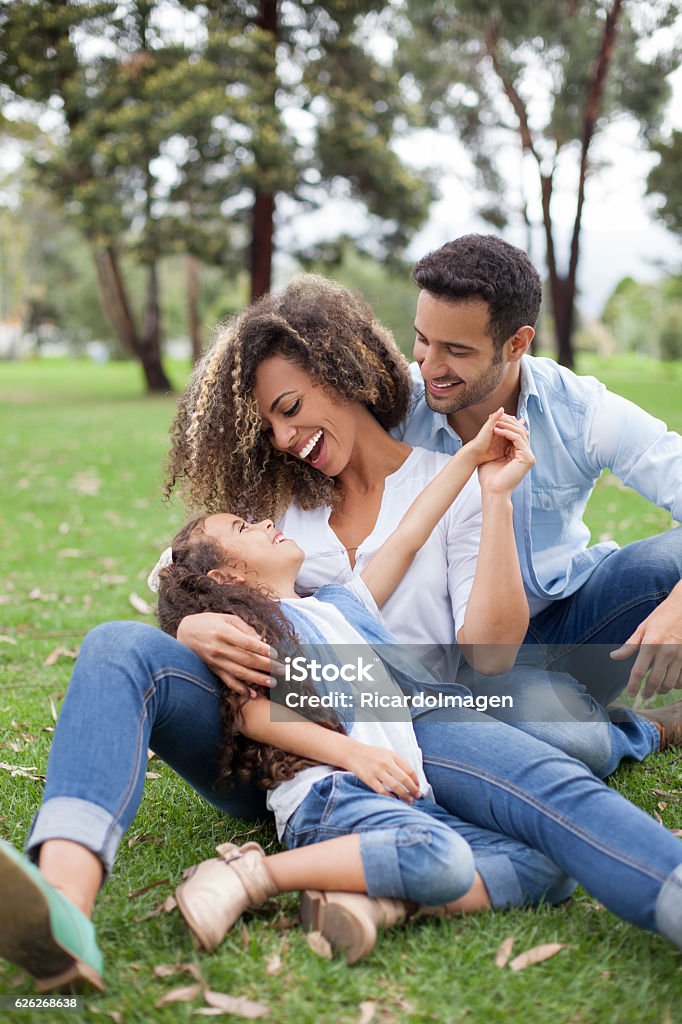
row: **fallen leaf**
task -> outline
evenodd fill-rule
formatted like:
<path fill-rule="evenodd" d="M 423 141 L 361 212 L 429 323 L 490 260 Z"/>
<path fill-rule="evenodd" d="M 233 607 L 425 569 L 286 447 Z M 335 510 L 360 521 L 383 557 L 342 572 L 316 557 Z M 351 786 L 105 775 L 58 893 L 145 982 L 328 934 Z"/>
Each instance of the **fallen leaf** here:
<path fill-rule="evenodd" d="M 145 774 L 145 778 L 151 780 L 158 779 L 162 777 L 160 773 L 152 772 L 146 772 Z"/>
<path fill-rule="evenodd" d="M 148 615 L 153 614 L 154 610 L 149 604 L 134 592 L 131 592 L 129 596 L 129 601 L 131 605 L 139 614 Z"/>
<path fill-rule="evenodd" d="M 4 762 L 0 762 L 0 770 L 8 771 L 12 777 L 20 777 L 38 781 L 45 781 L 46 776 L 43 774 L 31 774 L 37 771 L 36 766 L 26 766 L 12 765 Z"/>
<path fill-rule="evenodd" d="M 283 965 L 282 960 L 279 954 L 274 954 L 267 957 L 265 973 L 268 976 L 274 976 L 280 973 Z"/>
<path fill-rule="evenodd" d="M 79 652 L 78 648 L 70 649 L 58 646 L 47 656 L 43 662 L 44 666 L 53 666 L 61 656 L 73 659 L 77 658 Z"/>
<path fill-rule="evenodd" d="M 509 964 L 510 969 L 515 972 L 520 971 L 531 965 L 542 962 L 554 956 L 563 949 L 567 948 L 565 944 L 553 943 L 548 943 L 533 947 L 514 958 Z"/>
<path fill-rule="evenodd" d="M 360 1015 L 358 1019 L 358 1024 L 370 1024 L 375 1015 L 377 1007 L 377 1002 L 369 1000 L 359 1004 Z"/>
<path fill-rule="evenodd" d="M 17 640 L 14 638 L 4 634 L 0 636 L 0 643 L 4 643 L 15 646 L 17 645 Z"/>
<path fill-rule="evenodd" d="M 249 933 L 248 928 L 244 922 L 241 922 L 241 933 L 242 943 L 243 949 L 247 950 L 250 943 L 250 937 Z"/>
<path fill-rule="evenodd" d="M 83 553 L 80 549 L 72 548 L 66 548 L 57 552 L 57 557 L 62 558 L 79 558 L 83 557 Z"/>
<path fill-rule="evenodd" d="M 155 1002 L 154 1006 L 157 1008 L 176 1002 L 190 1002 L 202 993 L 202 985 L 198 983 L 187 986 L 181 986 L 168 992 L 167 994 Z"/>
<path fill-rule="evenodd" d="M 122 1014 L 118 1011 L 105 1011 L 105 1015 L 109 1016 L 115 1024 L 122 1024 L 123 1020 Z"/>
<path fill-rule="evenodd" d="M 674 835 L 678 837 L 682 837 L 682 830 L 680 829 L 670 829 L 670 832 Z"/>
<path fill-rule="evenodd" d="M 657 805 L 659 810 L 661 811 L 665 810 L 667 806 L 667 802 L 665 801 L 659 801 Z"/>
<path fill-rule="evenodd" d="M 135 919 L 135 923 L 140 923 L 158 916 L 163 913 L 170 913 L 176 908 L 177 904 L 174 896 L 169 895 L 165 900 L 152 910 L 141 917 Z"/>
<path fill-rule="evenodd" d="M 504 968 L 507 964 L 510 958 L 515 938 L 513 935 L 509 935 L 500 945 L 495 956 L 495 963 L 500 968 Z"/>
<path fill-rule="evenodd" d="M 208 1005 L 226 1012 L 249 1019 L 256 1019 L 269 1014 L 270 1009 L 267 1005 L 250 1000 L 244 997 L 235 997 L 207 989 L 204 993 L 204 999 Z"/>
<path fill-rule="evenodd" d="M 331 960 L 333 955 L 331 946 L 327 939 L 318 931 L 311 931 L 306 936 L 306 940 L 312 951 L 319 956 Z"/>
<path fill-rule="evenodd" d="M 134 835 L 128 840 L 128 847 L 131 848 L 138 842 L 151 843 L 158 845 L 163 844 L 166 839 L 162 836 L 153 834 L 143 833 Z"/>
<path fill-rule="evenodd" d="M 658 821 L 659 824 L 664 825 L 663 820 L 661 816 L 658 812 L 654 810 L 653 813 L 654 818 Z"/>
<path fill-rule="evenodd" d="M 294 922 L 284 914 L 281 914 L 275 921 L 272 926 L 276 931 L 287 931 L 293 928 Z"/>

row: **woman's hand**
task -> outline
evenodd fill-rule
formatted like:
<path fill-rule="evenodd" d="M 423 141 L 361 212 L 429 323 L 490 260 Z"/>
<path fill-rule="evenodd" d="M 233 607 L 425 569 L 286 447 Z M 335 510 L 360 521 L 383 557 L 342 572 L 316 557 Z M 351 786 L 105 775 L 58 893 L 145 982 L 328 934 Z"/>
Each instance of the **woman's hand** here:
<path fill-rule="evenodd" d="M 205 612 L 188 616 L 181 621 L 177 631 L 177 639 L 191 649 L 215 674 L 225 685 L 239 694 L 255 696 L 251 688 L 257 686 L 271 687 L 275 685 L 273 674 L 280 674 L 284 668 L 272 658 L 277 655 L 252 627 L 235 615 Z"/>
<path fill-rule="evenodd" d="M 536 460 L 530 447 L 528 433 L 522 424 L 513 417 L 506 414 L 499 415 L 494 413 L 497 418 L 492 427 L 496 440 L 502 443 L 502 452 L 492 460 L 479 464 L 478 471 L 479 480 L 483 494 L 510 496 L 512 492 L 534 465 Z M 474 441 L 487 428 L 487 423 Z"/>
<path fill-rule="evenodd" d="M 419 785 L 415 771 L 401 756 L 391 750 L 353 741 L 348 745 L 349 753 L 344 758 L 344 764 L 338 766 L 354 774 L 377 794 L 395 796 L 409 804 L 421 796 Z"/>

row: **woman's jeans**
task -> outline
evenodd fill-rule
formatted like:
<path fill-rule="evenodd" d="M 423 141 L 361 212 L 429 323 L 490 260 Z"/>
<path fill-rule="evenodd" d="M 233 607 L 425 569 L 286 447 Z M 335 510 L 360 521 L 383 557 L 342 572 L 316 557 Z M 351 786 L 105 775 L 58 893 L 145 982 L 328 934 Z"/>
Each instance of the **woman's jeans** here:
<path fill-rule="evenodd" d="M 507 892 L 494 892 L 494 906 L 515 905 L 538 897 L 526 884 L 530 858 L 537 857 L 538 870 L 546 877 L 545 891 L 558 892 L 566 883 L 559 871 L 550 880 L 547 857 L 619 914 L 682 945 L 682 844 L 655 821 L 597 780 L 583 765 L 521 731 L 472 712 L 467 722 L 440 722 L 429 713 L 416 721 L 415 727 L 438 803 L 453 815 L 471 824 L 463 834 L 474 850 L 475 861 L 498 842 L 500 832 L 514 840 L 504 852 L 513 868 Z M 216 785 L 220 739 L 220 682 L 190 650 L 154 627 L 130 621 L 97 626 L 84 640 L 54 736 L 43 803 L 35 819 L 26 847 L 33 857 L 46 839 L 69 838 L 98 854 L 108 874 L 122 836 L 137 811 L 143 790 L 149 746 L 212 804 L 230 815 L 264 817 L 264 795 L 253 786 Z"/>

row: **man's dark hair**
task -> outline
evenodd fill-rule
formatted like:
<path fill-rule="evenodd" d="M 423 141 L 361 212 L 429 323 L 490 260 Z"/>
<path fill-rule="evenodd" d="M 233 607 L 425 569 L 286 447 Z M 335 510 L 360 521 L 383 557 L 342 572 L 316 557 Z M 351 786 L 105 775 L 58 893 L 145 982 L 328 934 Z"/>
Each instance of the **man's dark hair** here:
<path fill-rule="evenodd" d="M 468 234 L 448 243 L 422 257 L 413 268 L 412 277 L 419 287 L 437 298 L 453 303 L 479 299 L 487 303 L 490 313 L 488 332 L 497 348 L 501 348 L 505 341 L 524 325 L 535 326 L 539 313 L 541 301 L 541 278 L 525 252 L 494 235 Z"/>

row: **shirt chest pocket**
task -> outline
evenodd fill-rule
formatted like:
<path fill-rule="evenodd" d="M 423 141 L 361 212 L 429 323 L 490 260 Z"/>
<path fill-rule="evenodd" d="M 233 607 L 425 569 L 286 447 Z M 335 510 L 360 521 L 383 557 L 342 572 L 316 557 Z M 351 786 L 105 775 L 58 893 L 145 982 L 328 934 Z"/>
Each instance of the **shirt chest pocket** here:
<path fill-rule="evenodd" d="M 541 487 L 533 486 L 531 493 L 531 502 L 533 510 L 537 509 L 550 513 L 560 513 L 569 518 L 573 507 L 581 501 L 581 488 L 574 485 L 553 485 L 549 487 Z"/>

